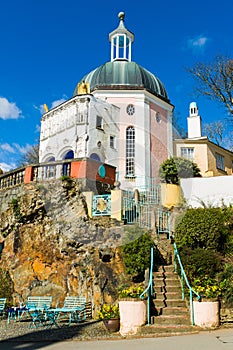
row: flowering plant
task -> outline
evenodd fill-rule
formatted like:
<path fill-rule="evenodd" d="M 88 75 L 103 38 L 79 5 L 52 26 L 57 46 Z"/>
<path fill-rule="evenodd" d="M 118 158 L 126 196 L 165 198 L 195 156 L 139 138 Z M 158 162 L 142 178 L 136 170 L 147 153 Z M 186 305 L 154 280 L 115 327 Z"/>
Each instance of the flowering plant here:
<path fill-rule="evenodd" d="M 205 297 L 208 299 L 218 298 L 219 297 L 221 293 L 221 289 L 214 280 L 207 277 L 202 278 L 204 279 L 195 279 L 193 284 L 193 288 L 201 297 Z"/>
<path fill-rule="evenodd" d="M 103 304 L 98 314 L 99 319 L 106 319 L 119 318 L 120 316 L 119 310 L 119 306 L 115 304 Z"/>
<path fill-rule="evenodd" d="M 144 287 L 141 285 L 136 285 L 138 286 L 132 285 L 127 287 L 123 286 L 124 287 L 119 288 L 118 296 L 121 298 L 139 298 L 143 291 L 144 291 Z"/>

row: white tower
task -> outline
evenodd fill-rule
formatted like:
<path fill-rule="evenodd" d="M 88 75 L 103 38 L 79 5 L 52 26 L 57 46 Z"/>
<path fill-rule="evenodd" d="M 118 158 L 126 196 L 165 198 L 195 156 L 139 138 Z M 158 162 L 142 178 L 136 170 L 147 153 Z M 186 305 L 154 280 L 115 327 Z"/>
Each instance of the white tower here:
<path fill-rule="evenodd" d="M 199 138 L 203 135 L 202 134 L 201 126 L 202 122 L 200 115 L 199 117 L 197 104 L 196 102 L 192 102 L 190 103 L 189 112 L 189 117 L 187 118 L 188 128 L 188 138 Z"/>

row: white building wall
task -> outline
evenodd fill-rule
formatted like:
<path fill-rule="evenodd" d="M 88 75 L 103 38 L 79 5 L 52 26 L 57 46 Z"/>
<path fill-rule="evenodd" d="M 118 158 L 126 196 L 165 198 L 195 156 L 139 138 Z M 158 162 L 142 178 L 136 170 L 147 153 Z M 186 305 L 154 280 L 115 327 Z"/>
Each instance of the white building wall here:
<path fill-rule="evenodd" d="M 107 162 L 112 165 L 116 166 L 115 162 L 117 150 L 117 141 L 119 133 L 119 128 L 118 124 L 119 116 L 119 108 L 101 100 L 96 103 L 97 99 L 90 102 L 89 113 L 88 136 L 88 147 L 87 156 L 90 157 L 92 153 L 98 154 L 102 162 Z M 97 116 L 102 117 L 102 129 L 98 128 L 96 124 Z M 110 147 L 110 136 L 115 137 L 115 148 Z"/>
<path fill-rule="evenodd" d="M 194 208 L 199 207 L 203 207 L 203 202 L 206 206 L 210 206 L 221 207 L 223 204 L 228 205 L 233 204 L 233 176 L 217 176 L 219 177 L 191 178 L 185 179 L 181 179 L 181 186 L 183 193 L 184 198 L 186 199 L 187 205 Z"/>
<path fill-rule="evenodd" d="M 91 95 L 84 95 L 82 96 L 77 96 L 46 113 L 42 118 L 41 123 L 40 148 L 40 162 L 48 161 L 52 156 L 57 160 L 62 160 L 67 152 L 71 150 L 74 152 L 74 158 L 78 158 L 90 156 L 93 152 L 99 154 L 101 161 L 105 162 L 116 157 L 116 149 L 110 147 L 110 135 L 117 137 L 119 130 L 117 123 L 119 118 L 119 108 L 101 100 L 95 98 Z M 103 130 L 96 129 L 96 121 L 97 115 L 103 118 Z M 99 140 L 101 144 L 99 148 L 97 145 Z"/>

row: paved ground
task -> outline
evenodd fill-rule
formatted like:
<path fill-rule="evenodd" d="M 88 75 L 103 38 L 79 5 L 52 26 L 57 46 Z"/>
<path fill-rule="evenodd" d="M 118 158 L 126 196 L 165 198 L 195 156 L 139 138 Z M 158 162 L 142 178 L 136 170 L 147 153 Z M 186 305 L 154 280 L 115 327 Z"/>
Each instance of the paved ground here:
<path fill-rule="evenodd" d="M 5 341 L 0 341 L 0 349 L 3 350 L 76 350 L 134 350 L 175 350 L 173 349 L 182 350 L 224 350 L 233 349 L 233 328 L 228 329 L 221 329 L 213 331 L 202 331 L 197 334 L 166 337 L 144 338 L 105 340 L 91 340 L 87 341 L 83 340 L 61 341 L 46 342 L 42 340 L 33 341 L 17 340 L 18 339 Z"/>

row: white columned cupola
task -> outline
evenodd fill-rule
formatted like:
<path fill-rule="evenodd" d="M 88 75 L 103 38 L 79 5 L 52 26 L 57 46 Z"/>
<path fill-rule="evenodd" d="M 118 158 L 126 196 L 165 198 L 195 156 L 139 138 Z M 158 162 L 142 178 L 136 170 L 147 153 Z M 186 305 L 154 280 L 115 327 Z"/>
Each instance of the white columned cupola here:
<path fill-rule="evenodd" d="M 198 113 L 198 108 L 196 102 L 192 102 L 190 103 L 189 112 L 189 117 L 187 118 L 188 124 L 188 138 L 198 138 L 202 137 L 202 122 L 201 118 Z"/>
<path fill-rule="evenodd" d="M 124 60 L 131 61 L 132 52 L 131 47 L 132 44 L 134 40 L 134 34 L 125 28 L 124 21 L 125 16 L 124 12 L 119 12 L 118 17 L 120 20 L 119 27 L 109 34 L 109 40 L 111 43 L 111 61 L 120 60 Z"/>

